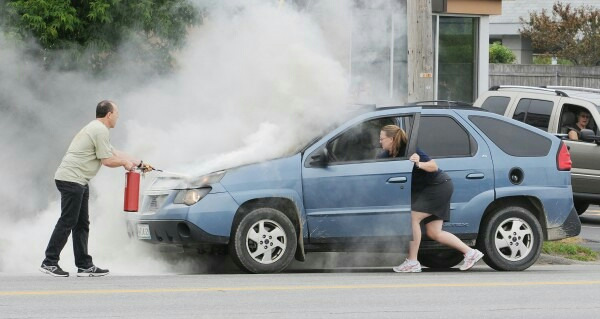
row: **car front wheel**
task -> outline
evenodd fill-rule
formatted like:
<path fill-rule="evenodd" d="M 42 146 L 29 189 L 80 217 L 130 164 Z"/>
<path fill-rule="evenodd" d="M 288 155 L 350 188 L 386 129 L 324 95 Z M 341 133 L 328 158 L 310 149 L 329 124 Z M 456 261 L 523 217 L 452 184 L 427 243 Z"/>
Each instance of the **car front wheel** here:
<path fill-rule="evenodd" d="M 279 272 L 285 269 L 293 259 L 297 244 L 297 237 L 294 225 L 287 216 L 280 211 L 272 208 L 259 208 L 252 211 L 242 218 L 235 227 L 230 245 L 230 251 L 233 261 L 241 268 L 252 273 L 272 273 Z"/>
<path fill-rule="evenodd" d="M 502 208 L 493 213 L 482 225 L 482 230 L 478 242 L 479 249 L 485 254 L 484 260 L 489 266 L 497 270 L 506 271 L 520 271 L 528 268 L 535 263 L 541 252 L 543 240 L 542 230 L 540 224 L 533 214 L 526 208 L 515 206 L 511 206 Z"/>

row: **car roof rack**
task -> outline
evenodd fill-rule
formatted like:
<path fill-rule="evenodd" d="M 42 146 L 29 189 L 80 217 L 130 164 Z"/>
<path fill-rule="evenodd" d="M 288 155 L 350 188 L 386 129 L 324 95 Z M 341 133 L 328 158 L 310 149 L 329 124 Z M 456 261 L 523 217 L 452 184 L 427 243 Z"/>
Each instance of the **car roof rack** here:
<path fill-rule="evenodd" d="M 427 101 L 420 101 L 409 103 L 406 105 L 413 106 L 427 106 L 448 107 L 448 108 L 453 106 L 466 107 L 472 107 L 472 104 L 470 103 L 460 101 L 442 100 L 429 100 Z"/>
<path fill-rule="evenodd" d="M 566 97 L 570 97 L 564 92 L 559 90 L 542 87 L 528 86 L 507 86 L 501 85 L 503 86 L 494 86 L 490 87 L 489 91 L 497 91 L 500 89 L 511 88 L 522 89 L 535 90 L 542 91 L 556 94 L 557 96 Z"/>
<path fill-rule="evenodd" d="M 567 90 L 583 92 L 594 93 L 599 93 L 600 95 L 600 89 L 587 88 L 583 87 L 569 86 L 541 86 L 542 88 L 555 89 Z"/>

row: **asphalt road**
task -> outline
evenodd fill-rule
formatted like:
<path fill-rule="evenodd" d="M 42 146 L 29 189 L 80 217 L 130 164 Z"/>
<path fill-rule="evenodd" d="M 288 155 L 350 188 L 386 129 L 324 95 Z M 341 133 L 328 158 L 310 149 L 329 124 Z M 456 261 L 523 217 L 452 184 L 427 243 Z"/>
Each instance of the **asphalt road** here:
<path fill-rule="evenodd" d="M 388 268 L 355 269 L 351 272 L 340 270 L 333 272 L 325 270 L 297 272 L 269 275 L 229 274 L 214 275 L 110 276 L 99 278 L 55 278 L 41 274 L 8 275 L 0 273 L 0 318 L 319 318 L 548 318 L 597 318 L 600 310 L 600 264 L 573 264 L 569 265 L 536 265 L 524 272 L 497 272 L 484 265 L 478 265 L 470 272 L 450 271 L 426 271 L 414 274 L 395 274 Z"/>
<path fill-rule="evenodd" d="M 582 223 L 582 230 L 580 236 L 584 239 L 590 242 L 589 244 L 596 247 L 600 251 L 600 206 L 591 206 L 585 213 L 580 216 L 580 220 Z"/>
<path fill-rule="evenodd" d="M 493 318 L 575 318 L 597 318 L 600 310 L 600 262 L 594 263 L 571 262 L 567 265 L 553 264 L 555 260 L 541 258 L 539 263 L 524 272 L 497 272 L 481 263 L 468 272 L 461 272 L 455 269 L 444 271 L 424 269 L 421 274 L 395 274 L 388 268 L 377 267 L 344 269 L 323 269 L 319 267 L 272 275 L 226 274 L 172 274 L 157 276 L 129 276 L 114 274 L 101 278 L 55 278 L 39 273 L 12 274 L 0 273 L 0 318 L 252 318 L 440 318 L 461 318 L 470 317 Z M 581 236 L 592 246 L 600 249 L 600 207 L 592 206 L 581 218 L 583 226 Z"/>

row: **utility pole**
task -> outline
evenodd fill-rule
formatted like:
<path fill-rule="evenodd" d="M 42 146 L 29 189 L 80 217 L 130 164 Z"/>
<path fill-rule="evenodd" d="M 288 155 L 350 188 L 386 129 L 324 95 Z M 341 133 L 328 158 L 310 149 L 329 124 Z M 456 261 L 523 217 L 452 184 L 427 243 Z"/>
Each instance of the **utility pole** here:
<path fill-rule="evenodd" d="M 408 102 L 422 101 L 427 100 L 433 100 L 434 96 L 433 65 L 434 65 L 432 32 L 432 13 L 431 0 L 407 0 L 407 29 L 408 51 Z"/>

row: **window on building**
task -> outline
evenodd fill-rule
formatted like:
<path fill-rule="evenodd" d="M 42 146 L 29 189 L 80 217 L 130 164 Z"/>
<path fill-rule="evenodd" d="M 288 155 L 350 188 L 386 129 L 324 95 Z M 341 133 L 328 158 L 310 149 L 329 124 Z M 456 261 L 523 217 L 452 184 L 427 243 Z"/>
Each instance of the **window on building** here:
<path fill-rule="evenodd" d="M 438 16 L 439 26 L 437 31 L 439 44 L 436 50 L 438 55 L 438 80 L 437 93 L 438 99 L 471 102 L 475 101 L 477 80 L 476 76 L 477 68 L 477 34 L 478 18 L 464 17 Z"/>
<path fill-rule="evenodd" d="M 548 131 L 551 113 L 552 113 L 554 103 L 552 101 L 532 99 L 524 99 L 526 98 L 520 100 L 513 116 L 513 119 L 523 122 L 536 127 L 545 131 Z"/>

